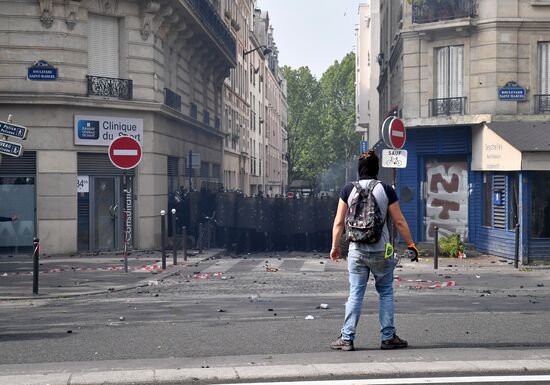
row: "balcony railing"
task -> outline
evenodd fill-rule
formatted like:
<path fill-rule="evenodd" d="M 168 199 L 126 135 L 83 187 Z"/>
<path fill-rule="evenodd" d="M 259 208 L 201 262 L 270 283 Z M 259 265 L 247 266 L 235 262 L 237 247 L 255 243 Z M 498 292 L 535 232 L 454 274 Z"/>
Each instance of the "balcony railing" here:
<path fill-rule="evenodd" d="M 178 111 L 181 111 L 181 96 L 177 93 L 167 88 L 165 88 L 165 99 L 164 104 L 169 107 Z"/>
<path fill-rule="evenodd" d="M 231 33 L 222 20 L 215 9 L 210 3 L 209 1 L 201 0 L 185 0 L 194 10 L 204 24 L 215 37 L 220 45 L 224 48 L 234 62 L 236 62 L 236 42 Z"/>
<path fill-rule="evenodd" d="M 413 0 L 412 9 L 412 22 L 418 24 L 429 23 L 448 20 L 452 20 L 462 18 L 469 18 L 477 16 L 476 0 L 416 0 L 418 1 Z"/>
<path fill-rule="evenodd" d="M 122 79 L 87 75 L 87 96 L 98 96 L 116 98 L 124 100 L 131 100 L 133 96 L 133 82 L 129 79 Z"/>
<path fill-rule="evenodd" d="M 430 112 L 430 116 L 437 116 L 460 115 L 464 115 L 465 111 L 466 97 L 454 97 L 452 98 L 448 98 L 430 99 L 429 102 Z"/>
<path fill-rule="evenodd" d="M 550 94 L 537 94 L 539 95 L 534 95 L 535 101 L 535 113 L 539 114 L 546 113 L 550 113 Z"/>

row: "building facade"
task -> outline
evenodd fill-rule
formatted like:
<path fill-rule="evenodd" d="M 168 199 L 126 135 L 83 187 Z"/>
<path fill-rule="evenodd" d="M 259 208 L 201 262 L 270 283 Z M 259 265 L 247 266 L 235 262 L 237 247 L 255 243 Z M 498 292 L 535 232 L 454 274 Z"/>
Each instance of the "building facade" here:
<path fill-rule="evenodd" d="M 13 115 L 13 122 L 27 127 L 29 131 L 22 157 L 3 156 L 0 165 L 0 215 L 18 214 L 19 221 L 0 223 L 0 251 L 22 251 L 31 247 L 34 235 L 40 237 L 42 251 L 48 253 L 120 249 L 125 240 L 135 248 L 149 249 L 160 245 L 159 211 L 167 208 L 169 195 L 177 189 L 197 189 L 222 185 L 224 134 L 222 126 L 224 80 L 237 63 L 235 38 L 223 21 L 222 4 L 218 1 L 162 1 L 85 0 L 79 1 L 26 0 L 18 2 L 0 1 L 4 27 L 0 35 L 2 43 L 0 71 L 0 116 Z M 141 164 L 125 173 L 111 165 L 107 153 L 110 142 L 119 135 L 131 135 L 141 143 L 143 153 Z"/>
<path fill-rule="evenodd" d="M 550 175 L 550 149 L 546 143 L 550 133 L 546 123 L 550 110 L 548 102 L 550 27 L 550 3 L 527 0 L 483 0 L 411 1 L 399 2 L 386 0 L 380 2 L 381 31 L 379 96 L 380 100 L 380 116 L 396 115 L 402 117 L 407 128 L 408 167 L 397 171 L 397 186 L 401 196 L 401 206 L 417 241 L 432 241 L 436 225 L 443 236 L 456 233 L 479 250 L 506 257 L 513 257 L 516 228 L 519 232 L 519 254 L 524 263 L 539 259 L 550 259 L 550 197 L 547 186 Z"/>
<path fill-rule="evenodd" d="M 241 191 L 246 195 L 253 195 L 261 193 L 280 194 L 284 191 L 288 170 L 283 171 L 287 157 L 283 152 L 282 139 L 286 126 L 287 105 L 286 100 L 286 83 L 278 66 L 278 52 L 273 37 L 273 32 L 268 13 L 256 8 L 255 0 L 225 0 L 225 21 L 236 37 L 237 45 L 237 65 L 230 73 L 230 77 L 226 80 L 224 90 L 224 113 L 226 124 L 224 152 L 224 187 L 229 190 Z"/>

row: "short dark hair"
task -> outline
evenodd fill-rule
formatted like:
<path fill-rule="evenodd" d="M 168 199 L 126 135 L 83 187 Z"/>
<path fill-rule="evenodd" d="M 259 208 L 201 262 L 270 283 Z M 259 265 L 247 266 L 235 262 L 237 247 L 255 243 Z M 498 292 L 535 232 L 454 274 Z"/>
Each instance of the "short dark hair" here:
<path fill-rule="evenodd" d="M 371 149 L 366 152 L 360 155 L 358 163 L 358 173 L 360 179 L 367 179 L 376 178 L 378 174 L 379 170 L 379 159 L 374 150 Z"/>

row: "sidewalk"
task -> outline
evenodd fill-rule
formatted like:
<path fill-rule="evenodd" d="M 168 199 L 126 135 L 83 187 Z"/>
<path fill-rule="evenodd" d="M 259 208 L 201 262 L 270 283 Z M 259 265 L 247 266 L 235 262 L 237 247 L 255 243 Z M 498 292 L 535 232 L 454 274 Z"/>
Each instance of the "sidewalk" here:
<path fill-rule="evenodd" d="M 79 362 L 48 364 L 0 365 L 0 380 L 1 384 L 20 385 L 140 385 L 164 384 L 168 385 L 244 383 L 252 381 L 278 381 L 331 380 L 355 378 L 397 378 L 433 376 L 481 375 L 479 376 L 514 374 L 528 375 L 550 373 L 550 349 L 525 348 L 521 349 L 490 349 L 480 348 L 458 349 L 422 349 L 420 353 L 418 349 L 411 348 L 398 351 L 387 352 L 376 350 L 260 356 L 235 356 L 192 358 L 193 357 L 139 360 Z"/>
<path fill-rule="evenodd" d="M 223 250 L 217 249 L 209 249 L 200 254 L 192 250 L 188 252 L 187 262 L 180 251 L 178 255 L 178 265 L 174 267 L 172 252 L 167 250 L 166 264 L 167 270 L 162 271 L 162 256 L 160 251 L 131 251 L 128 256 L 128 274 L 124 270 L 124 256 L 122 252 L 88 253 L 53 256 L 40 256 L 39 287 L 38 294 L 33 294 L 32 256 L 26 255 L 0 255 L 0 301 L 5 300 L 38 299 L 68 297 L 124 290 L 148 285 L 155 281 L 161 280 L 176 273 L 186 266 L 193 265 L 200 261 L 220 254 Z"/>

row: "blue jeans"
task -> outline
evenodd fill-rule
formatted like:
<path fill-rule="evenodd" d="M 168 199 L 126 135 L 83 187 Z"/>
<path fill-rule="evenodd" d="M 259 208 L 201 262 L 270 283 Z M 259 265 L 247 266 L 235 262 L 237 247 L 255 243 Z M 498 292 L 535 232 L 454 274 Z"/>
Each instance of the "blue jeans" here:
<path fill-rule="evenodd" d="M 381 340 L 391 339 L 395 333 L 394 321 L 393 274 L 396 262 L 391 258 L 384 259 L 384 252 L 363 252 L 359 250 L 350 250 L 348 256 L 348 266 L 350 290 L 348 300 L 346 304 L 344 325 L 341 332 L 342 340 L 352 340 L 355 338 L 356 330 L 359 320 L 364 296 L 371 271 L 375 279 L 375 286 L 379 296 L 379 318 L 381 329 Z"/>

